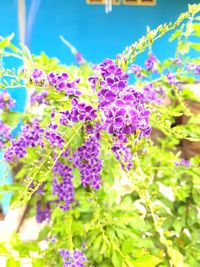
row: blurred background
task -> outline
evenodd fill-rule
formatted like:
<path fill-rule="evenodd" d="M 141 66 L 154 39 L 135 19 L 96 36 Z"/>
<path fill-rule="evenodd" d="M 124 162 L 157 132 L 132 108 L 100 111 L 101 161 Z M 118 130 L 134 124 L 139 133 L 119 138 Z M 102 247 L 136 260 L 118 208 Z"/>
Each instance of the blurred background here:
<path fill-rule="evenodd" d="M 145 34 L 147 25 L 152 29 L 163 23 L 175 20 L 181 12 L 186 11 L 188 4 L 196 3 L 200 0 L 112 0 L 112 9 L 109 5 L 111 0 L 8 0 L 0 0 L 0 35 L 5 36 L 15 32 L 15 43 L 19 43 L 20 39 L 26 43 L 33 53 L 38 54 L 43 51 L 50 57 L 57 57 L 64 63 L 69 64 L 75 62 L 73 55 L 60 40 L 59 36 L 62 35 L 80 51 L 84 56 L 88 60 L 96 63 L 102 61 L 105 57 L 109 57 L 113 58 L 125 48 L 125 46 L 129 45 Z M 168 34 L 154 45 L 154 52 L 157 56 L 161 60 L 170 56 L 174 47 L 173 42 L 170 46 L 166 41 L 169 36 Z M 144 55 L 138 58 L 139 63 L 143 64 Z"/>

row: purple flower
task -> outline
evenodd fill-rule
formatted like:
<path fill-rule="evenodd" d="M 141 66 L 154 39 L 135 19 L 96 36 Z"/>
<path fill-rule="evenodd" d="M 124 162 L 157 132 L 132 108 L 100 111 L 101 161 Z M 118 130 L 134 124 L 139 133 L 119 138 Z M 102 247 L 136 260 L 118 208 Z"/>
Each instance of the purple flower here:
<path fill-rule="evenodd" d="M 90 76 L 88 79 L 88 81 L 90 84 L 92 90 L 95 91 L 97 82 L 98 81 L 98 77 L 96 76 Z"/>
<path fill-rule="evenodd" d="M 50 84 L 51 85 L 55 87 L 57 91 L 64 91 L 66 96 L 72 95 L 79 96 L 81 95 L 81 93 L 77 87 L 77 85 L 80 83 L 80 79 L 76 79 L 73 81 L 69 81 L 68 77 L 69 77 L 67 73 L 66 72 L 60 73 L 62 74 L 52 72 L 47 75 L 47 78 Z"/>
<path fill-rule="evenodd" d="M 0 109 L 10 110 L 10 108 L 14 107 L 16 103 L 16 101 L 10 97 L 10 96 L 6 90 L 5 90 L 1 93 L 0 94 Z"/>
<path fill-rule="evenodd" d="M 53 192 L 53 195 L 57 195 L 59 201 L 60 201 L 64 204 L 61 204 L 60 208 L 62 208 L 64 210 L 69 210 L 70 208 L 70 206 L 74 199 L 74 191 L 73 184 L 72 179 L 73 181 L 72 169 L 66 165 L 65 165 L 58 161 L 55 165 L 53 169 L 54 176 L 55 175 L 56 175 L 53 180 L 52 188 Z M 61 182 L 59 182 L 59 178 L 58 177 L 62 178 Z"/>
<path fill-rule="evenodd" d="M 61 113 L 60 122 L 63 125 L 69 125 L 69 122 L 73 122 L 84 121 L 82 122 L 91 121 L 93 120 L 97 117 L 96 112 L 97 112 L 95 108 L 94 110 L 93 107 L 84 103 L 79 103 L 79 101 L 75 98 L 73 98 L 71 102 L 72 106 L 72 109 L 69 111 L 63 111 L 59 113 Z"/>
<path fill-rule="evenodd" d="M 175 165 L 178 166 L 190 167 L 191 165 L 190 161 L 183 158 L 184 159 L 180 159 L 182 160 L 178 162 L 174 162 Z"/>
<path fill-rule="evenodd" d="M 125 146 L 123 142 L 119 140 L 118 140 L 116 141 L 115 141 L 113 146 L 111 148 L 115 155 L 116 159 L 120 161 L 122 168 L 122 169 L 126 169 L 131 170 L 129 169 L 133 168 L 133 163 L 132 154 L 129 147 Z"/>
<path fill-rule="evenodd" d="M 147 84 L 147 86 L 146 84 L 142 90 L 142 92 L 144 96 L 145 100 L 147 103 L 160 104 L 162 103 L 162 101 L 161 97 L 164 97 L 165 96 L 165 92 L 164 91 L 161 87 L 159 88 L 154 88 L 154 85 L 152 84 Z"/>
<path fill-rule="evenodd" d="M 50 219 L 51 213 L 50 207 L 50 203 L 48 201 L 44 206 L 41 201 L 37 201 L 36 206 L 36 220 L 38 223 L 42 223 L 44 221 L 48 219 Z"/>
<path fill-rule="evenodd" d="M 88 261 L 85 255 L 81 251 L 77 249 L 73 251 L 62 249 L 61 248 L 59 252 L 63 259 L 63 267 L 86 267 L 85 263 Z"/>
<path fill-rule="evenodd" d="M 192 72 L 193 70 L 196 75 L 200 75 L 200 64 L 187 64 L 186 69 L 190 71 L 192 70 Z"/>
<path fill-rule="evenodd" d="M 61 135 L 57 132 L 56 131 L 58 127 L 57 125 L 51 125 L 50 123 L 49 128 L 50 128 L 45 134 L 45 138 L 50 142 L 50 146 L 53 148 L 57 147 L 61 149 L 62 149 L 65 142 Z"/>
<path fill-rule="evenodd" d="M 196 68 L 196 64 L 187 64 L 186 67 L 187 70 L 195 70 Z"/>
<path fill-rule="evenodd" d="M 133 89 L 129 92 L 127 91 L 126 93 L 122 94 L 120 98 L 115 100 L 112 104 L 107 106 L 104 110 L 104 130 L 107 130 L 111 134 L 118 135 L 123 134 L 127 135 L 135 133 L 138 128 L 141 132 L 141 136 L 146 136 L 151 133 L 149 131 L 150 127 L 149 122 L 149 118 L 150 112 L 144 108 L 144 97 L 141 93 L 137 92 Z"/>
<path fill-rule="evenodd" d="M 134 64 L 132 64 L 130 68 L 132 72 L 137 76 L 135 77 L 142 78 L 144 77 L 141 72 L 142 68 L 138 65 Z"/>
<path fill-rule="evenodd" d="M 200 64 L 198 65 L 197 65 L 195 69 L 195 73 L 196 75 L 200 75 Z"/>
<path fill-rule="evenodd" d="M 145 97 L 141 92 L 137 92 L 133 87 L 128 86 L 128 75 L 118 66 L 110 59 L 106 59 L 100 64 L 95 68 L 96 72 L 101 74 L 102 78 L 99 83 L 100 89 L 97 94 L 98 95 L 99 105 L 100 110 L 102 110 L 102 117 L 103 129 L 109 133 L 113 135 L 125 135 L 134 134 L 136 130 L 140 130 L 140 137 L 149 135 L 151 131 L 151 128 L 149 124 L 149 118 L 150 112 L 144 107 L 145 101 Z"/>
<path fill-rule="evenodd" d="M 188 64 L 186 65 L 186 69 L 190 71 L 195 71 L 193 72 L 197 75 L 200 75 L 200 64 L 195 64 L 191 63 L 193 64 Z"/>
<path fill-rule="evenodd" d="M 102 162 L 100 158 L 99 159 L 100 151 L 99 137 L 100 138 L 98 131 L 100 130 L 97 128 L 93 130 L 93 135 L 91 132 L 91 136 L 84 142 L 84 144 L 77 149 L 73 156 L 74 162 L 74 167 L 75 167 L 79 168 L 80 172 L 80 176 L 82 185 L 85 187 L 90 186 L 95 189 L 99 189 L 100 187 L 100 174 L 102 167 Z"/>
<path fill-rule="evenodd" d="M 34 103 L 41 104 L 48 104 L 48 103 L 45 99 L 48 95 L 49 94 L 47 90 L 44 90 L 38 93 L 36 93 L 34 92 L 31 96 L 31 104 L 36 104 Z"/>
<path fill-rule="evenodd" d="M 179 85 L 180 83 L 177 79 L 175 75 L 170 72 L 169 71 L 166 75 L 168 82 L 170 85 Z"/>
<path fill-rule="evenodd" d="M 6 125 L 3 121 L 0 120 L 0 149 L 4 148 L 4 143 L 10 140 L 11 140 L 11 131 L 10 127 Z"/>
<path fill-rule="evenodd" d="M 78 51 L 75 55 L 76 60 L 79 65 L 81 65 L 85 63 L 85 61 L 81 53 L 79 52 Z"/>
<path fill-rule="evenodd" d="M 27 124 L 23 126 L 22 130 L 18 139 L 12 141 L 11 145 L 6 151 L 4 155 L 4 158 L 8 161 L 12 161 L 17 160 L 24 157 L 26 155 L 28 146 L 29 147 L 34 147 L 39 146 L 43 148 L 44 146 L 43 136 L 44 134 L 44 129 L 41 128 L 38 121 L 37 120 L 33 120 L 31 125 Z"/>
<path fill-rule="evenodd" d="M 182 62 L 180 58 L 174 58 L 173 61 L 175 64 L 180 65 L 181 65 Z"/>
<path fill-rule="evenodd" d="M 41 84 L 42 85 L 46 83 L 47 79 L 46 74 L 41 70 L 37 68 L 34 68 L 34 69 L 31 76 L 31 81 L 32 81 L 37 85 Z"/>
<path fill-rule="evenodd" d="M 146 59 L 145 64 L 145 68 L 149 71 L 156 72 L 157 70 L 156 64 L 157 62 L 157 58 L 152 54 L 150 54 L 149 58 Z"/>

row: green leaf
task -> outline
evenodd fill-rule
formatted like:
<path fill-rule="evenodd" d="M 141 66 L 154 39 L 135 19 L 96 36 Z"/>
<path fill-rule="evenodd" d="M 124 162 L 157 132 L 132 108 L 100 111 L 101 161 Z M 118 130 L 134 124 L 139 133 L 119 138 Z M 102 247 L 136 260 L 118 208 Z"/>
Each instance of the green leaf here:
<path fill-rule="evenodd" d="M 15 258 L 13 257 L 9 257 L 6 262 L 6 267 L 20 267 L 20 261 L 19 260 L 15 260 Z"/>
<path fill-rule="evenodd" d="M 112 262 L 115 267 L 121 267 L 122 265 L 123 259 L 119 252 L 120 251 L 114 250 L 113 249 L 112 258 Z"/>
<path fill-rule="evenodd" d="M 3 243 L 0 243 L 0 255 L 9 255 L 9 251 L 8 251 Z"/>
<path fill-rule="evenodd" d="M 163 261 L 159 258 L 155 256 L 151 255 L 147 256 L 144 256 L 143 258 L 135 260 L 133 260 L 133 266 L 136 267 L 154 267 L 158 265 L 158 264 L 162 262 Z"/>
<path fill-rule="evenodd" d="M 39 234 L 38 241 L 40 241 L 44 240 L 47 236 L 50 229 L 50 228 L 47 224 L 40 232 Z"/>
<path fill-rule="evenodd" d="M 14 37 L 14 33 L 12 33 L 12 34 L 8 36 L 5 38 L 0 38 L 1 42 L 0 40 L 0 49 L 4 49 L 5 47 L 9 46 L 9 45 L 11 41 Z"/>
<path fill-rule="evenodd" d="M 16 127 L 19 122 L 21 115 L 21 113 L 17 112 L 13 112 L 9 111 L 11 112 L 6 112 L 2 113 L 2 120 L 8 125 L 12 127 Z"/>
<path fill-rule="evenodd" d="M 200 44 L 198 43 L 192 43 L 191 46 L 192 48 L 198 51 L 200 50 Z"/>
<path fill-rule="evenodd" d="M 177 265 L 174 266 L 179 267 L 186 267 L 189 266 L 184 263 L 184 258 L 182 254 L 178 251 L 176 249 L 172 249 L 170 255 L 171 253 L 172 262 Z"/>
<path fill-rule="evenodd" d="M 132 252 L 134 245 L 134 240 L 130 239 L 128 239 L 124 241 L 122 245 L 122 250 L 123 254 L 127 255 L 128 254 Z"/>
<path fill-rule="evenodd" d="M 192 25 L 193 30 L 195 31 L 195 35 L 198 36 L 200 36 L 200 24 L 195 23 L 195 24 Z"/>
<path fill-rule="evenodd" d="M 177 38 L 178 37 L 182 36 L 182 31 L 178 29 L 178 30 L 175 31 L 171 36 L 169 40 L 171 42 Z"/>

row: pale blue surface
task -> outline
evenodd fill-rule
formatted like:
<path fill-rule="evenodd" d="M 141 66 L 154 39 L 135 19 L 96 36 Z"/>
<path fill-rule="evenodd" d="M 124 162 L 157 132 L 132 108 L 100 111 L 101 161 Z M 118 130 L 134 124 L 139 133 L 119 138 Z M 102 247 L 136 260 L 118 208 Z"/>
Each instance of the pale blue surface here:
<path fill-rule="evenodd" d="M 3 160 L 3 154 L 0 150 L 0 160 L 1 164 L 0 173 L 0 185 L 5 184 L 11 184 L 13 180 L 12 178 L 12 174 L 10 170 L 9 169 L 8 164 L 4 161 Z M 8 210 L 11 197 L 12 196 L 11 193 L 5 193 L 1 201 L 1 203 L 3 210 L 4 214 L 6 214 Z"/>

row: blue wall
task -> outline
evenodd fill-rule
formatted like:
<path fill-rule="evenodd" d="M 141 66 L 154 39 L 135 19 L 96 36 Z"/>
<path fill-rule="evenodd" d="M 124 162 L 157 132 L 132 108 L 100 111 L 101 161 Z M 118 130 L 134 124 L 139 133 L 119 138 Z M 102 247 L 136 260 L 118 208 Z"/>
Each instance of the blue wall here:
<path fill-rule="evenodd" d="M 85 0 L 34 0 L 41 2 L 32 31 L 30 46 L 32 52 L 36 54 L 43 50 L 50 56 L 56 56 L 64 63 L 72 63 L 74 59 L 70 52 L 59 39 L 59 35 L 64 35 L 78 50 L 82 52 L 86 59 L 94 62 L 98 62 L 102 60 L 106 57 L 114 58 L 116 54 L 122 51 L 126 45 L 129 45 L 140 37 L 145 34 L 146 26 L 149 25 L 152 29 L 164 22 L 174 21 L 180 13 L 186 10 L 188 3 L 198 3 L 198 0 L 157 0 L 157 5 L 148 7 L 140 6 L 114 6 L 111 13 L 105 14 L 104 6 L 94 5 L 87 5 Z M 17 0 L 0 0 L 0 35 L 7 35 L 14 31 L 18 37 L 17 24 Z M 172 54 L 173 44 L 169 46 L 166 42 L 167 36 L 155 45 L 155 51 L 158 57 L 162 59 Z M 27 0 L 27 14 L 28 14 L 32 0 Z M 19 38 L 16 38 L 17 43 Z"/>

